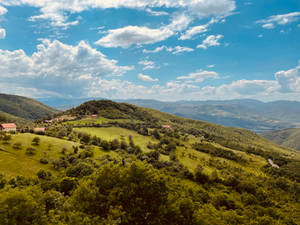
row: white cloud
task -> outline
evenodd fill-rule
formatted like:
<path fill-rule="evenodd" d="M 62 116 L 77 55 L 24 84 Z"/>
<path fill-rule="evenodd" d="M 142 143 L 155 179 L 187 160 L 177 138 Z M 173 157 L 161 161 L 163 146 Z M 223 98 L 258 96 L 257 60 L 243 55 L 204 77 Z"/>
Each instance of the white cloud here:
<path fill-rule="evenodd" d="M 261 38 L 264 36 L 261 34 L 260 34 L 256 37 Z"/>
<path fill-rule="evenodd" d="M 149 8 L 148 7 L 145 11 L 150 14 L 154 16 L 164 16 L 169 15 L 169 13 L 164 11 L 154 11 Z"/>
<path fill-rule="evenodd" d="M 193 52 L 194 50 L 194 49 L 187 47 L 177 46 L 175 47 L 170 49 L 170 50 L 172 53 L 173 54 L 179 54 L 185 52 Z"/>
<path fill-rule="evenodd" d="M 213 68 L 217 65 L 213 64 L 210 64 L 212 65 L 208 65 L 205 67 L 209 68 Z"/>
<path fill-rule="evenodd" d="M 174 32 L 166 28 L 155 29 L 151 29 L 146 27 L 131 26 L 127 26 L 127 27 L 117 29 L 109 30 L 107 35 L 94 43 L 98 45 L 105 47 L 117 47 L 128 48 L 133 45 L 153 44 L 154 43 L 165 40 L 174 34 Z"/>
<path fill-rule="evenodd" d="M 272 23 L 265 23 L 267 24 L 263 24 L 262 27 L 266 29 L 274 29 L 275 27 L 276 26 Z"/>
<path fill-rule="evenodd" d="M 155 62 L 148 60 L 142 60 L 138 62 L 139 64 L 144 66 L 143 70 L 157 69 L 161 67 L 155 65 Z"/>
<path fill-rule="evenodd" d="M 0 39 L 4 39 L 6 36 L 6 30 L 2 28 L 0 28 Z"/>
<path fill-rule="evenodd" d="M 179 13 L 181 14 L 174 14 L 172 18 L 171 23 L 165 27 L 165 28 L 170 30 L 174 32 L 181 31 L 187 28 L 192 20 L 192 18 L 184 13 Z"/>
<path fill-rule="evenodd" d="M 144 10 L 156 8 L 170 8 L 176 11 L 185 11 L 189 14 L 201 18 L 211 16 L 226 16 L 235 9 L 235 0 L 192 0 L 141 0 L 116 0 L 118 1 L 110 0 L 81 0 L 77 1 L 69 0 L 50 0 L 52 1 L 44 0 L 1 0 L 0 3 L 5 6 L 16 6 L 27 5 L 41 9 L 40 10 L 40 14 L 30 18 L 34 21 L 41 19 L 45 19 L 49 20 L 51 25 L 67 28 L 69 26 L 75 25 L 79 22 L 77 20 L 69 22 L 69 15 L 92 9 L 125 8 Z"/>
<path fill-rule="evenodd" d="M 178 80 L 191 80 L 195 82 L 202 82 L 207 79 L 218 79 L 220 78 L 218 73 L 213 71 L 199 70 L 196 72 L 188 74 L 190 75 L 185 76 L 181 76 L 176 78 Z"/>
<path fill-rule="evenodd" d="M 29 56 L 22 50 L 9 51 L 0 49 L 0 68 L 1 72 L 0 77 L 0 82 L 10 82 L 18 84 L 19 83 L 25 88 L 30 88 L 34 87 L 41 90 L 63 94 L 71 94 L 84 95 L 89 89 L 89 84 L 93 81 L 101 78 L 105 76 L 120 76 L 134 68 L 129 66 L 118 66 L 116 60 L 109 59 L 103 54 L 82 41 L 77 46 L 67 45 L 56 40 L 52 41 L 46 40 L 41 41 L 43 42 L 37 46 L 37 51 L 30 56 Z"/>
<path fill-rule="evenodd" d="M 148 50 L 144 49 L 143 52 L 144 53 L 156 53 L 160 52 L 164 50 L 168 52 L 170 52 L 175 55 L 175 54 L 179 54 L 185 52 L 192 52 L 195 50 L 192 48 L 182 46 L 170 47 L 165 46 L 161 46 L 159 47 L 158 47 L 153 50 Z"/>
<path fill-rule="evenodd" d="M 206 25 L 199 25 L 201 26 L 196 26 L 191 28 L 184 33 L 186 34 L 182 34 L 180 38 L 178 39 L 181 40 L 186 40 L 191 39 L 196 35 L 198 34 L 207 32 L 208 30 Z"/>
<path fill-rule="evenodd" d="M 300 72 L 299 74 L 300 66 L 300 62 L 299 60 L 299 65 L 295 68 L 285 71 L 280 71 L 275 74 L 275 77 L 277 81 L 280 86 L 280 92 L 285 93 L 295 92 L 300 93 Z"/>
<path fill-rule="evenodd" d="M 146 82 L 157 82 L 158 80 L 159 79 L 155 79 L 148 75 L 142 74 L 140 73 L 138 76 L 138 78 Z"/>
<path fill-rule="evenodd" d="M 208 31 L 208 27 L 215 23 L 222 22 L 225 20 L 221 17 L 218 18 L 212 18 L 207 24 L 196 26 L 190 28 L 183 34 L 179 38 L 179 40 L 186 40 L 191 39 L 198 34 L 207 32 Z"/>
<path fill-rule="evenodd" d="M 0 6 L 0 16 L 6 14 L 7 13 L 7 9 L 2 6 Z"/>
<path fill-rule="evenodd" d="M 300 68 L 300 60 L 299 65 L 295 68 L 285 71 L 280 71 L 274 74 L 275 80 L 240 80 L 234 81 L 230 84 L 224 84 L 220 86 L 216 87 L 208 86 L 202 88 L 202 93 L 207 97 L 216 99 L 220 99 L 249 98 L 256 98 L 270 100 L 280 99 L 295 100 L 299 100 L 300 86 L 300 76 L 299 72 Z"/>
<path fill-rule="evenodd" d="M 202 44 L 198 45 L 197 48 L 207 49 L 208 48 L 214 46 L 220 46 L 219 40 L 224 37 L 223 36 L 223 35 L 212 35 L 208 36 L 205 40 L 203 40 Z"/>
<path fill-rule="evenodd" d="M 151 50 L 143 49 L 143 53 L 157 53 L 162 51 L 166 49 L 167 49 L 169 48 L 165 46 L 162 46 L 158 47 L 153 50 Z"/>
<path fill-rule="evenodd" d="M 256 21 L 256 23 L 261 24 L 262 24 L 262 27 L 267 29 L 271 29 L 275 28 L 275 24 L 279 25 L 283 25 L 290 24 L 290 23 L 298 21 L 300 16 L 300 12 L 293 12 L 291 13 L 278 15 L 274 15 L 269 17 L 266 19 Z"/>

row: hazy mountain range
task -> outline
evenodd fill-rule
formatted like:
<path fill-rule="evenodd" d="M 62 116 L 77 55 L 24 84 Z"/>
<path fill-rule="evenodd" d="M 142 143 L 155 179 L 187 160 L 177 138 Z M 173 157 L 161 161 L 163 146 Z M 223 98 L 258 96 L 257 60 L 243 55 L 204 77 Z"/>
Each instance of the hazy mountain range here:
<path fill-rule="evenodd" d="M 257 100 L 245 99 L 243 100 L 211 101 L 190 101 L 168 102 L 164 102 L 153 100 L 123 100 L 126 102 L 144 107 L 152 108 L 179 116 L 216 123 L 225 126 L 246 128 L 258 132 L 262 132 L 287 128 L 300 127 L 300 102 L 286 101 L 278 101 L 265 103 Z"/>
<path fill-rule="evenodd" d="M 129 99 L 127 100 L 115 100 L 119 102 L 125 102 L 136 105 L 156 109 L 163 112 L 171 113 L 178 116 L 211 122 L 225 126 L 245 128 L 257 132 L 265 132 L 273 130 L 278 130 L 282 129 L 300 127 L 300 102 L 292 101 L 287 101 L 263 102 L 256 100 L 246 99 L 219 101 L 190 101 L 164 102 L 155 100 L 133 99 Z M 61 110 L 69 109 L 93 98 L 86 98 L 82 99 L 58 99 L 54 100 L 46 99 L 41 99 L 42 102 L 46 104 Z"/>

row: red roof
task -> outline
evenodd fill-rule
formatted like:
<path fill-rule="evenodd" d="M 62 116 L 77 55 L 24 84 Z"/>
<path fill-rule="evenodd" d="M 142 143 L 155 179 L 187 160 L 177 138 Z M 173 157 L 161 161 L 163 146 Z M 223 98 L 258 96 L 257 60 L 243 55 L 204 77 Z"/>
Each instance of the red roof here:
<path fill-rule="evenodd" d="M 34 128 L 34 132 L 45 132 L 45 128 Z"/>
<path fill-rule="evenodd" d="M 17 128 L 16 124 L 12 123 L 9 123 L 5 124 L 1 124 L 1 127 L 5 129 L 10 128 Z"/>

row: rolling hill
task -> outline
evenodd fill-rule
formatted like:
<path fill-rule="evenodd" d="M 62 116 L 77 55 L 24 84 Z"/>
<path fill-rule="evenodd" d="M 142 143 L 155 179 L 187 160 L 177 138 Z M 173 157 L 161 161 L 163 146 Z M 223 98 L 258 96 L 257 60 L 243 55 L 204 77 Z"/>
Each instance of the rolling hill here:
<path fill-rule="evenodd" d="M 262 134 L 262 136 L 278 144 L 286 147 L 295 149 L 300 150 L 300 129 L 298 128 L 295 128 L 291 129 L 287 129 L 275 131 L 273 131 Z"/>
<path fill-rule="evenodd" d="M 125 103 L 118 103 L 106 100 L 86 102 L 77 107 L 61 113 L 52 118 L 52 123 L 39 123 L 35 125 L 47 127 L 45 135 L 22 133 L 8 135 L 0 132 L 0 224 L 15 224 L 16 220 L 23 224 L 92 224 L 96 225 L 109 224 L 140 225 L 188 224 L 194 225 L 225 224 L 298 224 L 300 220 L 299 211 L 300 153 L 295 150 L 284 148 L 250 131 L 239 128 L 231 128 L 206 122 L 183 118 L 170 114 Z"/>
<path fill-rule="evenodd" d="M 123 100 L 119 102 L 126 102 L 144 107 L 156 109 L 161 111 L 188 118 L 216 123 L 224 126 L 239 127 L 251 130 L 257 132 L 263 132 L 280 129 L 296 127 L 300 125 L 300 102 L 281 101 L 264 103 L 256 100 L 246 99 L 242 100 L 214 101 L 190 101 L 168 102 L 162 102 L 154 100 Z"/>
<path fill-rule="evenodd" d="M 24 123 L 25 121 L 26 120 L 19 117 L 14 116 L 4 112 L 0 111 L 0 123 L 9 123 L 11 122 Z"/>
<path fill-rule="evenodd" d="M 52 116 L 58 112 L 57 110 L 45 105 L 42 103 L 32 99 L 20 96 L 3 94 L 0 94 L 0 111 L 3 111 L 2 116 L 4 117 L 3 113 L 7 113 L 5 115 L 5 117 L 11 118 L 8 120 L 14 120 L 15 117 L 17 117 L 28 120 L 35 120 L 45 118 L 49 116 Z"/>

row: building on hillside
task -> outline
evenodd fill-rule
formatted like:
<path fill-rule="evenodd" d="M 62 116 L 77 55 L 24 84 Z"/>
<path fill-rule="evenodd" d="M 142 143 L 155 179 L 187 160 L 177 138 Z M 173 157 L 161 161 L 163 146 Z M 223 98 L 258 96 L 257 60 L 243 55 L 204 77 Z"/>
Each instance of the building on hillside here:
<path fill-rule="evenodd" d="M 44 134 L 45 132 L 45 128 L 34 128 L 33 131 L 35 134 Z"/>
<path fill-rule="evenodd" d="M 17 127 L 16 124 L 12 123 L 8 123 L 4 124 L 1 124 L 0 127 L 0 131 L 10 132 L 9 131 L 15 132 L 17 131 Z"/>
<path fill-rule="evenodd" d="M 163 125 L 162 128 L 170 130 L 172 130 L 172 127 L 169 125 Z"/>
<path fill-rule="evenodd" d="M 91 118 L 96 119 L 98 118 L 98 115 L 96 114 L 92 115 L 91 114 Z"/>

